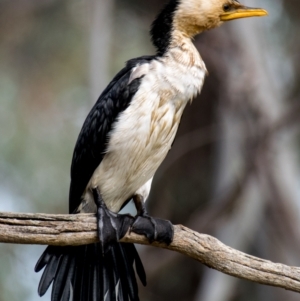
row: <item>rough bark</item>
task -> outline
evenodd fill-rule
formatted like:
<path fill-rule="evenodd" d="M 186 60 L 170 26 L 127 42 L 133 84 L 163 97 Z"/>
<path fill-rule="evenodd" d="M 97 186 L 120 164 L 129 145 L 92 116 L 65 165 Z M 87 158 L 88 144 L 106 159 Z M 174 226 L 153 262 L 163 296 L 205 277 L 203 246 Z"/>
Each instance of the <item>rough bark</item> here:
<path fill-rule="evenodd" d="M 280 287 L 300 293 L 300 268 L 296 267 L 291 267 L 248 255 L 232 248 L 222 243 L 214 237 L 196 232 L 181 225 L 175 225 L 174 241 L 168 246 L 156 243 L 150 245 L 176 251 L 195 259 L 208 266 L 229 275 L 253 281 L 258 283 Z M 87 244 L 97 242 L 96 221 L 96 217 L 91 214 L 69 215 L 31 214 L 7 213 L 0 213 L 0 242 L 19 244 L 27 244 L 76 245 Z M 133 233 L 127 233 L 121 241 L 148 245 L 150 244 L 145 237 L 137 235 Z"/>

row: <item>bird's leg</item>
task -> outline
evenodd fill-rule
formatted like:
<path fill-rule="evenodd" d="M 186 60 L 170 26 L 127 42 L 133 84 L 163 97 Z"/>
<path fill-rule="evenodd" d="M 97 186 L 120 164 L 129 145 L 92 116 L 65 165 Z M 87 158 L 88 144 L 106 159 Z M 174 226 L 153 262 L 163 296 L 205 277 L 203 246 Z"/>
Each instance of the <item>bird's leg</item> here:
<path fill-rule="evenodd" d="M 132 225 L 132 229 L 133 231 L 137 227 L 139 223 L 145 223 L 145 219 L 144 221 L 143 218 L 149 220 L 152 225 L 154 231 L 146 233 L 145 235 L 149 240 L 151 242 L 156 240 L 157 238 L 157 224 L 154 218 L 153 218 L 149 215 L 145 206 L 145 203 L 142 196 L 138 194 L 133 196 L 133 201 L 134 201 L 137 212 L 137 216 L 136 216 L 134 224 Z"/>
<path fill-rule="evenodd" d="M 142 196 L 138 194 L 133 196 L 133 200 L 135 204 L 137 211 L 137 215 L 134 222 L 131 227 L 131 231 L 146 236 L 150 242 L 156 241 L 168 244 L 172 243 L 174 231 L 172 223 L 170 221 L 154 218 L 149 215 L 146 209 L 144 200 Z"/>
<path fill-rule="evenodd" d="M 93 194 L 94 200 L 97 207 L 97 226 L 98 234 L 102 250 L 103 255 L 109 250 L 111 245 L 116 242 L 123 237 L 129 228 L 132 223 L 132 218 L 127 215 L 120 215 L 116 213 L 109 210 L 104 202 L 100 192 L 98 188 L 93 188 Z"/>

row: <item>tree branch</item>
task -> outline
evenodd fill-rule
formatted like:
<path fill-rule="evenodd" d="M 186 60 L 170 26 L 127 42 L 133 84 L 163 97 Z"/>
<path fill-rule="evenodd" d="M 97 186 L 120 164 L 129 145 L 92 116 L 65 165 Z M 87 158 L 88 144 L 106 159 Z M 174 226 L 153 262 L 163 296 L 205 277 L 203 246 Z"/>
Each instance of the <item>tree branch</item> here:
<path fill-rule="evenodd" d="M 296 292 L 300 292 L 300 268 L 296 267 L 291 267 L 265 260 L 243 253 L 225 245 L 215 238 L 211 236 L 192 231 L 192 230 L 181 225 L 175 225 L 174 241 L 168 246 L 156 243 L 152 243 L 151 245 L 179 252 L 183 254 L 191 257 L 210 267 L 227 274 L 240 278 L 249 280 L 263 284 L 281 287 Z M 78 245 L 94 243 L 98 241 L 96 226 L 96 217 L 92 214 L 64 215 L 36 214 L 0 213 L 0 242 L 20 244 L 35 244 L 58 245 L 62 246 L 67 245 Z M 150 245 L 146 238 L 132 233 L 127 233 L 121 241 L 141 244 Z"/>

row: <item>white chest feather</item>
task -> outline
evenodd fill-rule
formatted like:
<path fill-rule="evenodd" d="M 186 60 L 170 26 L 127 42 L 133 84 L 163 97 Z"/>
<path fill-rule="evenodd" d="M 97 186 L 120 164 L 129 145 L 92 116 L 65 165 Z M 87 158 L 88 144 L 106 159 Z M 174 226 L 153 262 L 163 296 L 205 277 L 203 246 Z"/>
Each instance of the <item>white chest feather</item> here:
<path fill-rule="evenodd" d="M 125 200 L 131 196 L 145 183 L 152 178 L 157 169 L 164 159 L 168 152 L 175 137 L 183 111 L 187 103 L 201 90 L 206 72 L 205 66 L 199 55 L 194 59 L 193 63 L 190 62 L 191 58 L 189 54 L 184 55 L 180 50 L 175 49 L 162 59 L 152 61 L 148 64 L 136 67 L 133 71 L 130 80 L 143 76 L 140 86 L 129 106 L 118 118 L 111 133 L 107 152 L 99 166 L 94 173 L 88 187 L 99 187 L 108 208 L 117 212 Z"/>

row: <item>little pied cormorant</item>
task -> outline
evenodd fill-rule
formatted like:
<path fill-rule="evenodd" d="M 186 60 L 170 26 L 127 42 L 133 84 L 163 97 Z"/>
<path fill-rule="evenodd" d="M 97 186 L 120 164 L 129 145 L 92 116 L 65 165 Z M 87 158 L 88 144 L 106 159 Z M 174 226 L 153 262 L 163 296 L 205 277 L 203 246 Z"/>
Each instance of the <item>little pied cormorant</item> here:
<path fill-rule="evenodd" d="M 149 239 L 170 243 L 172 239 L 172 227 L 170 223 L 150 217 L 145 210 L 144 203 L 149 195 L 152 179 L 157 169 L 166 156 L 175 137 L 182 114 L 187 103 L 201 91 L 207 68 L 192 42 L 194 36 L 204 31 L 217 27 L 225 21 L 241 18 L 267 15 L 266 10 L 246 7 L 234 0 L 170 0 L 152 24 L 151 33 L 152 41 L 157 50 L 156 55 L 139 57 L 128 61 L 125 66 L 113 79 L 102 93 L 85 120 L 74 150 L 71 169 L 71 180 L 69 198 L 69 212 L 73 214 L 80 213 L 97 213 L 97 224 L 100 243 L 80 246 L 69 246 L 65 247 L 49 246 L 41 256 L 35 268 L 36 272 L 45 267 L 37 292 L 42 296 L 53 282 L 51 301 L 139 301 L 138 292 L 133 264 L 142 283 L 146 285 L 146 278 L 142 263 L 133 244 L 126 244 L 116 242 L 129 230 L 145 234 Z M 135 218 L 117 213 L 130 199 L 134 200 L 138 213 Z"/>

